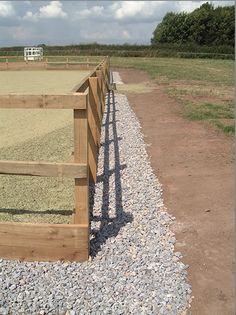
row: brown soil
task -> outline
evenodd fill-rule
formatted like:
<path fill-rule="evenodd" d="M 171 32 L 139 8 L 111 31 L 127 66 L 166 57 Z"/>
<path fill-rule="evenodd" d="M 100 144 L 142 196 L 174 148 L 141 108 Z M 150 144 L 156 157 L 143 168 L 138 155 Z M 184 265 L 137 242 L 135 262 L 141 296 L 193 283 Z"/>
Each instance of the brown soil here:
<path fill-rule="evenodd" d="M 148 152 L 151 158 L 152 167 L 163 186 L 164 194 L 164 201 L 168 211 L 176 217 L 176 221 L 173 227 L 177 237 L 176 250 L 184 254 L 183 262 L 189 265 L 188 277 L 193 289 L 192 315 L 232 315 L 234 311 L 234 291 L 233 278 L 234 274 L 233 257 L 234 220 L 233 209 L 234 192 L 233 173 L 233 142 L 231 138 L 217 132 L 201 123 L 184 120 L 180 114 L 182 109 L 180 103 L 166 94 L 164 86 L 158 85 L 152 92 L 141 93 L 128 93 L 128 99 L 142 126 L 144 135 L 147 143 L 151 144 L 148 148 Z M 125 83 L 138 83 L 147 82 L 148 76 L 140 71 L 119 69 L 122 78 Z"/>

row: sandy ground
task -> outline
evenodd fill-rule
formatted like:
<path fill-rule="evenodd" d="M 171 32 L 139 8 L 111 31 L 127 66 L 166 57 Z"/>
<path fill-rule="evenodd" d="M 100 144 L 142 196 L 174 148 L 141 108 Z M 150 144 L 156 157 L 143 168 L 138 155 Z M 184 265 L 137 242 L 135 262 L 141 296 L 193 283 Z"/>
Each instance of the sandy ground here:
<path fill-rule="evenodd" d="M 0 141 L 0 148 L 17 144 L 38 137 L 42 136 L 58 128 L 62 128 L 72 123 L 72 110 L 61 110 L 21 109 L 0 109 L 0 132 L 1 136 Z M 67 93 L 89 73 L 85 71 L 7 71 L 5 72 L 0 72 L 0 94 L 48 94 Z"/>
<path fill-rule="evenodd" d="M 58 94 L 69 93 L 73 88 L 77 84 L 90 72 L 88 71 L 79 71 L 47 70 L 25 71 L 8 71 L 0 72 L 0 94 L 52 94 Z"/>
<path fill-rule="evenodd" d="M 181 116 L 181 105 L 175 100 L 167 95 L 163 86 L 157 85 L 151 93 L 145 89 L 145 93 L 134 93 L 128 88 L 128 100 L 140 121 L 146 138 L 146 143 L 150 144 L 148 150 L 153 168 L 163 186 L 164 194 L 164 201 L 170 213 L 176 217 L 176 222 L 173 226 L 177 239 L 176 250 L 181 252 L 184 256 L 184 263 L 189 264 L 188 274 L 193 290 L 192 315 L 234 315 L 234 286 L 233 282 L 234 272 L 234 222 L 233 205 L 234 201 L 233 162 L 233 138 L 220 134 L 200 123 L 186 121 Z M 149 77 L 143 72 L 132 70 L 119 70 L 123 81 L 129 84 L 148 85 Z"/>
<path fill-rule="evenodd" d="M 70 159 L 73 148 L 73 114 L 72 110 L 28 109 L 0 109 L 0 159 L 17 160 L 30 160 L 61 161 Z M 43 178 L 0 175 L 0 220 L 20 221 L 29 222 L 52 222 L 63 223 L 69 222 L 73 207 L 73 180 L 62 178 Z M 11 71 L 2 73 L 0 77 L 0 94 L 17 93 L 37 94 L 60 93 L 67 93 L 89 72 L 79 71 Z"/>

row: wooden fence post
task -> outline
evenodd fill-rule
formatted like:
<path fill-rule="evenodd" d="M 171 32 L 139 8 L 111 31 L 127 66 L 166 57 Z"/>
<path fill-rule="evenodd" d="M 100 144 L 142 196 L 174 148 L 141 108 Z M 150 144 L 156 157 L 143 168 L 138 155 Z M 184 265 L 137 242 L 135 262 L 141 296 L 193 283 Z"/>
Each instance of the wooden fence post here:
<path fill-rule="evenodd" d="M 106 89 L 106 82 L 104 72 L 104 64 L 101 69 L 102 80 L 102 84 L 103 98 L 103 111 L 104 113 L 105 105 L 105 99 L 107 90 Z"/>
<path fill-rule="evenodd" d="M 88 165 L 88 110 L 76 110 L 75 108 L 74 113 L 74 162 L 81 163 Z M 85 224 L 89 228 L 89 200 L 88 202 L 89 194 L 89 176 L 87 172 L 87 178 L 81 179 L 75 179 L 75 205 L 74 224 Z M 86 101 L 88 105 L 88 98 L 85 94 Z"/>
<path fill-rule="evenodd" d="M 96 182 L 97 161 L 97 130 L 98 116 L 96 107 L 96 103 L 94 97 L 92 89 L 90 87 L 94 85 L 93 84 L 89 77 L 89 92 L 88 111 L 88 153 L 89 173 L 89 182 L 94 183 Z"/>
<path fill-rule="evenodd" d="M 98 95 L 98 78 L 96 77 L 90 77 L 89 80 L 90 98 L 90 103 L 93 107 L 94 108 L 95 122 L 96 126 L 95 127 L 97 136 L 96 143 L 98 145 L 99 145 L 100 139 L 100 123 L 102 119 L 100 107 L 100 103 Z"/>
<path fill-rule="evenodd" d="M 102 75 L 101 70 L 97 70 L 96 73 L 96 74 L 98 78 L 98 89 L 99 87 L 98 95 L 100 102 L 100 107 L 99 111 L 101 119 L 102 119 L 103 114 L 105 105 L 104 96 L 102 80 Z"/>

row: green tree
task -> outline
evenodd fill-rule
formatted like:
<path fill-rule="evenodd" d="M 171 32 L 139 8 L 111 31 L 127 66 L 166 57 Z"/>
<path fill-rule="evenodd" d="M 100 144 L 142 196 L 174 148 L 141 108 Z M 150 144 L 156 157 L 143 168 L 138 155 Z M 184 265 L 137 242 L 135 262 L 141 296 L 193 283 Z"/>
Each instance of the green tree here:
<path fill-rule="evenodd" d="M 183 12 L 181 13 L 176 13 L 170 12 L 165 15 L 161 23 L 155 28 L 151 42 L 154 46 L 159 43 L 178 43 L 176 44 L 194 43 L 198 45 L 234 45 L 235 23 L 235 19 L 234 6 L 220 7 L 214 8 L 212 4 L 204 3 L 201 7 L 190 13 Z"/>

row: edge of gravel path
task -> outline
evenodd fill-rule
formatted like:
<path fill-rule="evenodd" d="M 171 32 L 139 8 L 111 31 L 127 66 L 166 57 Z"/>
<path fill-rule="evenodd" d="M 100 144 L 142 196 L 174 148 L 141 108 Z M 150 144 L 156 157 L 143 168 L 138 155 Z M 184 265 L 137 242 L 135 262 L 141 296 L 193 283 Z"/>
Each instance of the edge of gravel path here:
<path fill-rule="evenodd" d="M 66 313 L 71 314 L 121 314 L 172 315 L 187 314 L 191 300 L 191 287 L 187 281 L 187 267 L 181 261 L 181 254 L 174 251 L 175 238 L 169 227 L 174 218 L 167 213 L 163 205 L 162 192 L 161 186 L 151 167 L 140 125 L 125 96 L 111 92 L 108 96 L 103 121 L 101 141 L 98 162 L 98 182 L 93 188 L 95 193 L 91 201 L 93 205 L 93 213 L 91 225 L 91 260 L 84 263 L 69 263 L 65 262 L 45 263 L 40 262 L 30 263 L 25 262 L 0 260 L 0 314 L 42 314 L 55 315 Z"/>

